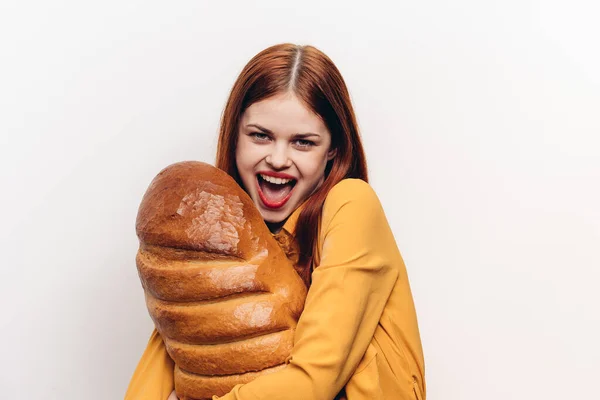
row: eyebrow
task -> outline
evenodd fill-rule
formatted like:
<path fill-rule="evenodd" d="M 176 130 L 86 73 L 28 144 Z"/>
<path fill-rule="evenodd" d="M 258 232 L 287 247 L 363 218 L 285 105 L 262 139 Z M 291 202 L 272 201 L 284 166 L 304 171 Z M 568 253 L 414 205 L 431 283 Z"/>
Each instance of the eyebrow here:
<path fill-rule="evenodd" d="M 320 135 L 315 133 L 309 132 L 305 132 L 307 133 L 298 133 L 293 136 L 296 137 L 305 138 L 310 137 L 320 137 Z M 257 124 L 252 123 L 254 124 L 249 124 L 245 126 L 248 127 L 253 127 L 258 129 L 264 132 L 272 135 L 273 133 L 272 131 Z"/>

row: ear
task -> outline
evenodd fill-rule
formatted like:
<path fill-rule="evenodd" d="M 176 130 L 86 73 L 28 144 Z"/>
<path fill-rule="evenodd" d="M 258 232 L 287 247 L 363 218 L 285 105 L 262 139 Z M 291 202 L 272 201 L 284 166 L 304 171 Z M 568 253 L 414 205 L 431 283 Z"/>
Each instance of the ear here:
<path fill-rule="evenodd" d="M 333 148 L 335 149 L 330 149 L 327 154 L 327 160 L 329 161 L 333 159 L 337 154 L 337 148 Z"/>

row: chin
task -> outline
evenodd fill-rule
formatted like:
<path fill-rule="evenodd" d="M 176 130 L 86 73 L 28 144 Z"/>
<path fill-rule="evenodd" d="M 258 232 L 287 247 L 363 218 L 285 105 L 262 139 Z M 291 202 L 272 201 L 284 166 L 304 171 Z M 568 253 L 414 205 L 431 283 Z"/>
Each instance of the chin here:
<path fill-rule="evenodd" d="M 293 210 L 289 212 L 285 210 L 273 211 L 259 209 L 263 220 L 267 223 L 275 224 L 280 223 L 287 219 L 291 214 Z"/>

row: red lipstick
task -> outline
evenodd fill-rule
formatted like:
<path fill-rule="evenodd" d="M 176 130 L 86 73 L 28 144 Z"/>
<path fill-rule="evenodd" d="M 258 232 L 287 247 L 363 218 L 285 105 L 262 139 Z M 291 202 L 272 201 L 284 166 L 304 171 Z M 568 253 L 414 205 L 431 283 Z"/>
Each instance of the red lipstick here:
<path fill-rule="evenodd" d="M 278 209 L 284 206 L 291 197 L 293 193 L 294 187 L 292 187 L 290 191 L 284 198 L 279 201 L 275 202 L 269 201 L 266 197 L 261 188 L 258 175 L 257 175 L 256 179 L 256 183 L 259 196 L 262 202 L 267 208 L 272 209 Z M 285 174 L 279 174 L 284 176 L 279 176 L 265 173 L 265 175 L 272 176 L 280 178 L 289 179 L 296 179 Z"/>
<path fill-rule="evenodd" d="M 285 179 L 292 179 L 297 180 L 295 177 L 288 174 L 278 172 L 270 171 L 258 171 L 257 174 L 260 174 L 268 176 L 280 178 Z"/>

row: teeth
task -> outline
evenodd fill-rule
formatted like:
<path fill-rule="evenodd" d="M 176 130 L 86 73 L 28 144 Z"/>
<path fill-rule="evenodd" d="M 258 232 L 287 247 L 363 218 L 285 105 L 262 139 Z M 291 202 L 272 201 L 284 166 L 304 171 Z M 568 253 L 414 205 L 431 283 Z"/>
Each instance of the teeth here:
<path fill-rule="evenodd" d="M 293 179 L 286 179 L 273 177 L 261 174 L 260 173 L 261 178 L 268 182 L 280 185 L 288 183 Z"/>

